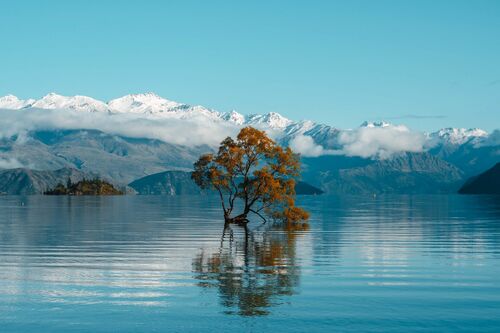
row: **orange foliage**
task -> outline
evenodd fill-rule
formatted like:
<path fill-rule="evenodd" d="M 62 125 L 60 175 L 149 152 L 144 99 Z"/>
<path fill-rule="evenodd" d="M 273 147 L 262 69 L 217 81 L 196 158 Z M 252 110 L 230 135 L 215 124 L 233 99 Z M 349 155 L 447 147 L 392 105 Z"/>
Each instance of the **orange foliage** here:
<path fill-rule="evenodd" d="M 226 221 L 247 222 L 247 215 L 251 212 L 261 216 L 265 212 L 288 223 L 295 223 L 306 219 L 310 216 L 306 211 L 295 206 L 295 180 L 300 174 L 300 163 L 299 156 L 290 149 L 281 147 L 268 137 L 265 132 L 251 127 L 244 127 L 239 133 L 236 139 L 229 137 L 222 141 L 217 154 L 203 154 L 194 165 L 192 179 L 203 189 L 214 189 L 219 193 Z M 244 204 L 243 212 L 235 217 L 231 217 L 236 199 L 242 200 Z"/>

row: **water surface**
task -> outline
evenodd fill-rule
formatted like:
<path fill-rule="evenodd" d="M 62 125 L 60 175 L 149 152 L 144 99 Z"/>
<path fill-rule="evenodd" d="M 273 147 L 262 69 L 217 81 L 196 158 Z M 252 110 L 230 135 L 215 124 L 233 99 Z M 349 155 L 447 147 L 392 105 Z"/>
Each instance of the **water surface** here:
<path fill-rule="evenodd" d="M 180 197 L 0 197 L 0 332 L 198 332 L 209 331 L 261 332 L 266 330 L 276 332 L 500 332 L 500 200 L 497 196 L 447 196 L 303 197 L 299 202 L 311 212 L 310 229 L 286 231 L 252 222 L 249 233 L 238 227 L 224 230 L 216 198 L 190 196 Z"/>

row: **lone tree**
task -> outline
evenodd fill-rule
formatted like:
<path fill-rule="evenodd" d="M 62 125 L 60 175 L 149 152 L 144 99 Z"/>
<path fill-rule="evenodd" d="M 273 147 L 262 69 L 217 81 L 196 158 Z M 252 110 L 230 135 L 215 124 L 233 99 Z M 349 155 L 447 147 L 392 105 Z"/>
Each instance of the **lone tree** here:
<path fill-rule="evenodd" d="M 228 137 L 222 141 L 217 154 L 203 154 L 195 164 L 191 177 L 201 189 L 213 189 L 217 191 L 220 197 L 226 223 L 248 223 L 247 217 L 249 213 L 255 213 L 265 221 L 264 213 L 276 219 L 280 219 L 289 224 L 308 219 L 309 215 L 305 210 L 295 206 L 295 179 L 300 175 L 300 163 L 298 154 L 294 154 L 290 148 L 282 148 L 267 136 L 265 132 L 251 127 L 244 127 L 239 133 L 236 139 Z M 243 204 L 243 211 L 236 216 L 232 216 L 236 199 L 241 200 Z"/>

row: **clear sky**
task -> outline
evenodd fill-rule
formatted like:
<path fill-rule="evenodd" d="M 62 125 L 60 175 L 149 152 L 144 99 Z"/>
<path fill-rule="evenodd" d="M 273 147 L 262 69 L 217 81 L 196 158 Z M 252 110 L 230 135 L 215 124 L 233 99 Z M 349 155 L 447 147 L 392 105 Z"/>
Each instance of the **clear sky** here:
<path fill-rule="evenodd" d="M 413 128 L 429 130 L 447 126 L 460 127 L 481 127 L 488 130 L 500 127 L 500 1 L 419 0 L 371 1 L 185 1 L 16 1 L 0 2 L 0 95 L 11 93 L 23 98 L 38 98 L 52 91 L 65 95 L 83 94 L 107 101 L 125 94 L 151 91 L 173 100 L 210 107 L 223 111 L 234 109 L 244 114 L 274 111 L 296 120 L 310 119 L 344 128 L 356 127 L 364 120 L 384 120 L 406 124 Z"/>

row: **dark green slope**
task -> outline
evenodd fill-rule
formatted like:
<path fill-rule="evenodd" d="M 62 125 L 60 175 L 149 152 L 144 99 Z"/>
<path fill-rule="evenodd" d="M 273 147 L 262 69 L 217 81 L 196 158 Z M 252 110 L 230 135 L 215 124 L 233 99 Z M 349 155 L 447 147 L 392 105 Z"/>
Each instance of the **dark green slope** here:
<path fill-rule="evenodd" d="M 500 194 L 500 163 L 497 163 L 494 167 L 470 179 L 460 188 L 459 193 L 464 194 Z"/>

